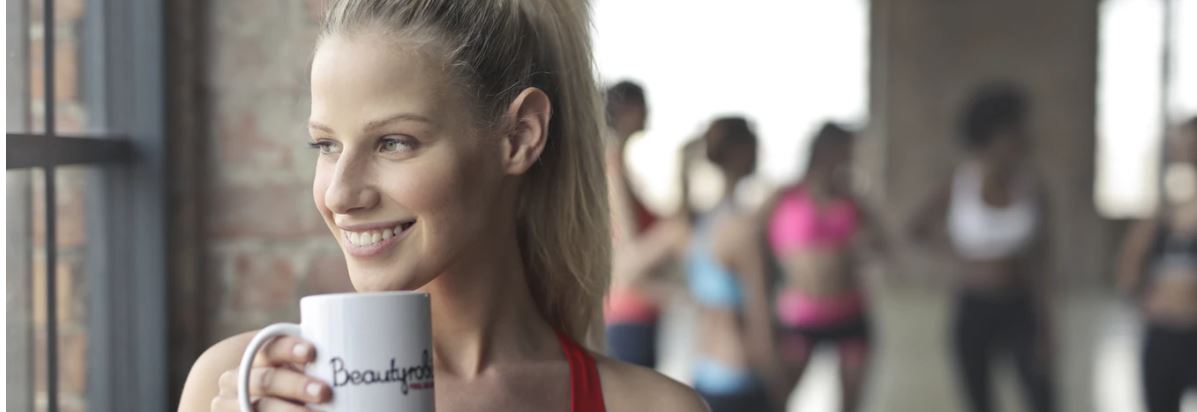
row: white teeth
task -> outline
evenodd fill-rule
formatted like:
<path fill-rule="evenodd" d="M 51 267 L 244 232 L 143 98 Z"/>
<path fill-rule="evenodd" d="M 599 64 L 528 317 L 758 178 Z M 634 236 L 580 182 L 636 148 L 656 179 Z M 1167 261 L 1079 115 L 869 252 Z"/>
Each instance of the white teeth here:
<path fill-rule="evenodd" d="M 402 224 L 391 228 L 387 228 L 379 230 L 373 230 L 357 232 L 344 231 L 346 242 L 355 246 L 370 246 L 397 236 L 404 232 L 404 225 Z"/>

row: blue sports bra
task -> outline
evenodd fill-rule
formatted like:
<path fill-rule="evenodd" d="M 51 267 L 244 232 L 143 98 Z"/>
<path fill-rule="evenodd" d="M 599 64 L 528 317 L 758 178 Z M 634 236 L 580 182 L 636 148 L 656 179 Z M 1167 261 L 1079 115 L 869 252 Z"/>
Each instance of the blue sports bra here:
<path fill-rule="evenodd" d="M 741 307 L 743 293 L 739 278 L 713 255 L 713 227 L 719 216 L 729 211 L 731 205 L 725 202 L 714 210 L 707 216 L 698 220 L 685 260 L 685 267 L 692 295 L 700 305 L 722 309 L 737 310 Z"/>

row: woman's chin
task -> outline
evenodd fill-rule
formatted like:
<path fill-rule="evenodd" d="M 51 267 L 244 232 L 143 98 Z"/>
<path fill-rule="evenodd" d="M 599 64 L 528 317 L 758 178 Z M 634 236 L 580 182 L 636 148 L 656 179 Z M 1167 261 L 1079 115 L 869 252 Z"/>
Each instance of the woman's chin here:
<path fill-rule="evenodd" d="M 350 279 L 354 289 L 358 292 L 414 291 L 426 285 L 431 279 L 424 279 L 414 276 L 395 276 L 394 274 L 380 275 L 365 274 L 357 275 L 351 274 Z"/>

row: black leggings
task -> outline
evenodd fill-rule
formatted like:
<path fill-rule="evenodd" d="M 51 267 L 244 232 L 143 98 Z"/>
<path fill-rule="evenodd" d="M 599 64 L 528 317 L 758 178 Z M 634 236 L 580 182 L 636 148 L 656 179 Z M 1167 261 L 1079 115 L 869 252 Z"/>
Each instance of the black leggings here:
<path fill-rule="evenodd" d="M 1148 326 L 1142 355 L 1143 371 L 1143 387 L 1149 412 L 1179 412 L 1185 389 L 1197 390 L 1197 327 L 1181 328 L 1152 324 Z"/>
<path fill-rule="evenodd" d="M 964 383 L 969 407 L 975 412 L 988 412 L 994 410 L 991 383 L 991 361 L 997 353 L 1008 353 L 1013 358 L 1019 379 L 1026 394 L 1031 411 L 1046 412 L 1054 410 L 1048 361 L 1038 356 L 1039 320 L 1029 298 L 1025 296 L 997 297 L 985 296 L 964 292 L 959 295 L 954 335 L 957 359 Z"/>

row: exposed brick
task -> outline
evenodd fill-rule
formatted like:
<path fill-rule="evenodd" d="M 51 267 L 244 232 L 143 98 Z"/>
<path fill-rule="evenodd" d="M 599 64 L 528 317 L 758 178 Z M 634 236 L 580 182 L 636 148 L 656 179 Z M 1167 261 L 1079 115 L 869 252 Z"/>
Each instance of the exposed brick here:
<path fill-rule="evenodd" d="M 64 397 L 66 396 L 60 398 L 59 411 L 62 412 L 83 412 L 87 410 L 86 401 L 85 397 Z"/>
<path fill-rule="evenodd" d="M 296 305 L 296 278 L 294 268 L 288 256 L 264 256 L 254 253 L 238 254 L 233 261 L 233 287 L 234 295 L 229 309 L 236 311 L 275 311 Z"/>
<path fill-rule="evenodd" d="M 32 339 L 33 346 L 30 355 L 33 356 L 33 365 L 34 369 L 33 378 L 33 389 L 36 394 L 44 394 L 46 390 L 46 378 L 47 374 L 46 357 L 46 344 L 45 331 L 43 327 L 34 327 L 34 335 Z"/>
<path fill-rule="evenodd" d="M 209 234 L 215 239 L 241 238 L 268 239 L 289 239 L 324 234 L 328 231 L 313 204 L 309 182 L 265 184 L 258 186 L 239 185 L 214 189 L 211 201 Z"/>
<path fill-rule="evenodd" d="M 334 251 L 330 253 L 322 253 L 313 257 L 299 290 L 301 296 L 329 293 L 351 292 L 355 290 L 350 282 L 345 260 L 343 255 Z"/>
<path fill-rule="evenodd" d="M 61 249 L 76 247 L 83 245 L 86 239 L 85 206 L 84 197 L 85 173 L 91 172 L 89 169 L 69 168 L 59 168 L 56 177 L 56 244 Z M 37 250 L 41 250 L 45 241 L 45 234 L 44 179 L 42 173 L 36 173 L 33 178 L 34 182 L 31 189 L 32 241 Z"/>
<path fill-rule="evenodd" d="M 61 101 L 56 104 L 56 115 L 55 120 L 56 134 L 61 135 L 78 135 L 87 136 L 89 131 L 87 129 L 87 117 L 84 109 L 78 102 Z M 31 126 L 25 130 L 34 133 L 40 133 L 44 131 L 45 116 L 42 108 L 43 102 L 39 100 L 32 103 L 34 110 L 32 110 L 30 118 Z"/>
<path fill-rule="evenodd" d="M 56 281 L 57 317 L 60 327 L 86 323 L 86 283 L 81 270 L 83 265 L 79 263 L 77 257 L 58 258 L 57 263 Z M 43 250 L 34 254 L 33 270 L 32 295 L 32 321 L 35 328 L 44 328 L 47 320 L 46 301 L 46 285 L 45 255 Z"/>
<path fill-rule="evenodd" d="M 278 140 L 268 137 L 259 126 L 259 112 L 248 111 L 229 116 L 218 116 L 217 148 L 220 162 L 228 167 L 259 169 L 285 169 L 292 165 L 292 152 L 293 146 L 289 146 Z M 303 142 L 298 139 L 292 139 L 295 146 Z"/>
<path fill-rule="evenodd" d="M 82 399 L 86 396 L 87 344 L 86 326 L 87 322 L 87 288 L 79 258 L 69 257 L 58 261 L 57 315 L 59 368 L 60 399 L 64 400 L 74 398 Z M 44 395 L 47 372 L 46 365 L 46 303 L 45 296 L 46 288 L 43 258 L 34 264 L 33 299 L 33 327 L 34 343 L 33 347 L 35 390 Z"/>
<path fill-rule="evenodd" d="M 38 410 L 44 410 L 48 404 L 46 396 L 46 341 L 47 315 L 46 307 L 45 220 L 48 208 L 56 217 L 56 299 L 57 303 L 59 404 L 62 411 L 86 411 L 87 359 L 87 324 L 89 288 L 85 269 L 86 217 L 85 187 L 90 168 L 68 167 L 59 169 L 56 179 L 56 204 L 49 208 L 43 202 L 45 192 L 41 173 L 34 174 L 31 217 L 33 225 L 31 236 L 33 251 L 31 315 L 34 345 L 32 349 L 35 398 Z M 55 32 L 56 36 L 55 50 L 54 91 L 56 130 L 62 134 L 79 134 L 85 130 L 87 113 L 80 100 L 80 47 L 76 37 L 86 10 L 86 0 L 55 0 Z M 35 1 L 30 3 L 29 85 L 32 120 L 30 131 L 43 131 L 45 94 L 44 37 L 41 2 Z"/>
<path fill-rule="evenodd" d="M 78 59 L 79 55 L 78 44 L 73 38 L 56 38 L 55 49 L 55 90 L 56 102 L 73 102 L 78 100 L 79 96 L 78 90 L 80 69 Z M 40 39 L 33 39 L 30 43 L 29 55 L 30 71 L 30 97 L 32 102 L 37 103 L 44 99 L 45 73 L 43 64 L 44 54 L 44 41 Z"/>
<path fill-rule="evenodd" d="M 66 168 L 60 168 L 56 175 L 56 209 L 56 241 L 59 248 L 64 249 L 81 247 L 86 241 L 86 212 L 87 208 L 86 189 L 86 180 L 90 174 L 94 173 L 94 169 L 70 167 Z"/>
<path fill-rule="evenodd" d="M 74 398 L 76 397 L 67 397 L 67 398 L 60 400 L 59 411 L 64 412 L 83 412 L 87 410 L 86 403 L 86 399 L 82 397 Z"/>
<path fill-rule="evenodd" d="M 54 7 L 55 21 L 60 23 L 65 22 L 72 22 L 81 20 L 84 14 L 87 10 L 86 4 L 86 0 L 55 0 Z M 40 22 L 44 15 L 41 1 L 29 1 L 30 22 Z"/>
<path fill-rule="evenodd" d="M 59 258 L 58 287 L 59 323 L 65 327 L 85 327 L 88 321 L 90 298 L 90 287 L 88 267 L 85 263 L 85 256 L 81 250 Z"/>
<path fill-rule="evenodd" d="M 308 67 L 319 24 L 310 20 L 310 5 L 304 1 L 225 1 L 211 2 L 210 42 L 219 45 L 211 56 L 208 80 L 227 94 L 246 99 L 260 100 L 264 106 L 277 107 L 288 104 L 287 100 L 273 99 L 287 93 L 298 92 L 290 97 L 307 96 Z M 260 16 L 272 16 L 267 23 Z M 224 109 L 227 105 L 219 104 Z"/>
<path fill-rule="evenodd" d="M 83 328 L 60 328 L 58 343 L 58 378 L 60 398 L 81 398 L 86 395 L 87 351 L 88 337 Z M 42 397 L 45 397 L 46 387 L 47 371 L 46 358 L 47 354 L 46 337 L 44 328 L 38 328 L 35 335 L 33 351 L 35 372 L 34 377 L 34 391 Z"/>
<path fill-rule="evenodd" d="M 87 356 L 88 336 L 83 329 L 62 332 L 59 341 L 59 380 L 61 393 L 65 396 L 82 396 L 86 394 L 87 372 Z"/>
<path fill-rule="evenodd" d="M 55 47 L 55 91 L 56 100 L 60 102 L 75 101 L 79 99 L 80 68 L 78 43 L 74 39 L 68 38 L 58 38 Z"/>
<path fill-rule="evenodd" d="M 230 257 L 208 252 L 205 256 L 205 266 L 213 275 L 208 277 L 207 284 L 208 296 L 204 297 L 204 305 L 215 312 L 215 316 L 210 316 L 206 319 L 208 323 L 206 327 L 209 336 L 204 336 L 203 340 L 209 345 L 215 343 L 224 338 L 231 335 L 238 330 L 227 329 L 222 321 L 224 312 L 227 310 L 235 296 L 232 291 L 236 290 L 231 281 L 233 271 Z M 190 363 L 185 366 L 189 367 Z"/>
<path fill-rule="evenodd" d="M 47 313 L 45 305 L 46 287 L 45 279 L 46 277 L 46 271 L 44 251 L 35 251 L 32 256 L 33 260 L 31 267 L 32 273 L 31 291 L 32 295 L 30 301 L 32 305 L 31 315 L 33 327 L 36 329 L 42 328 L 46 323 Z"/>

